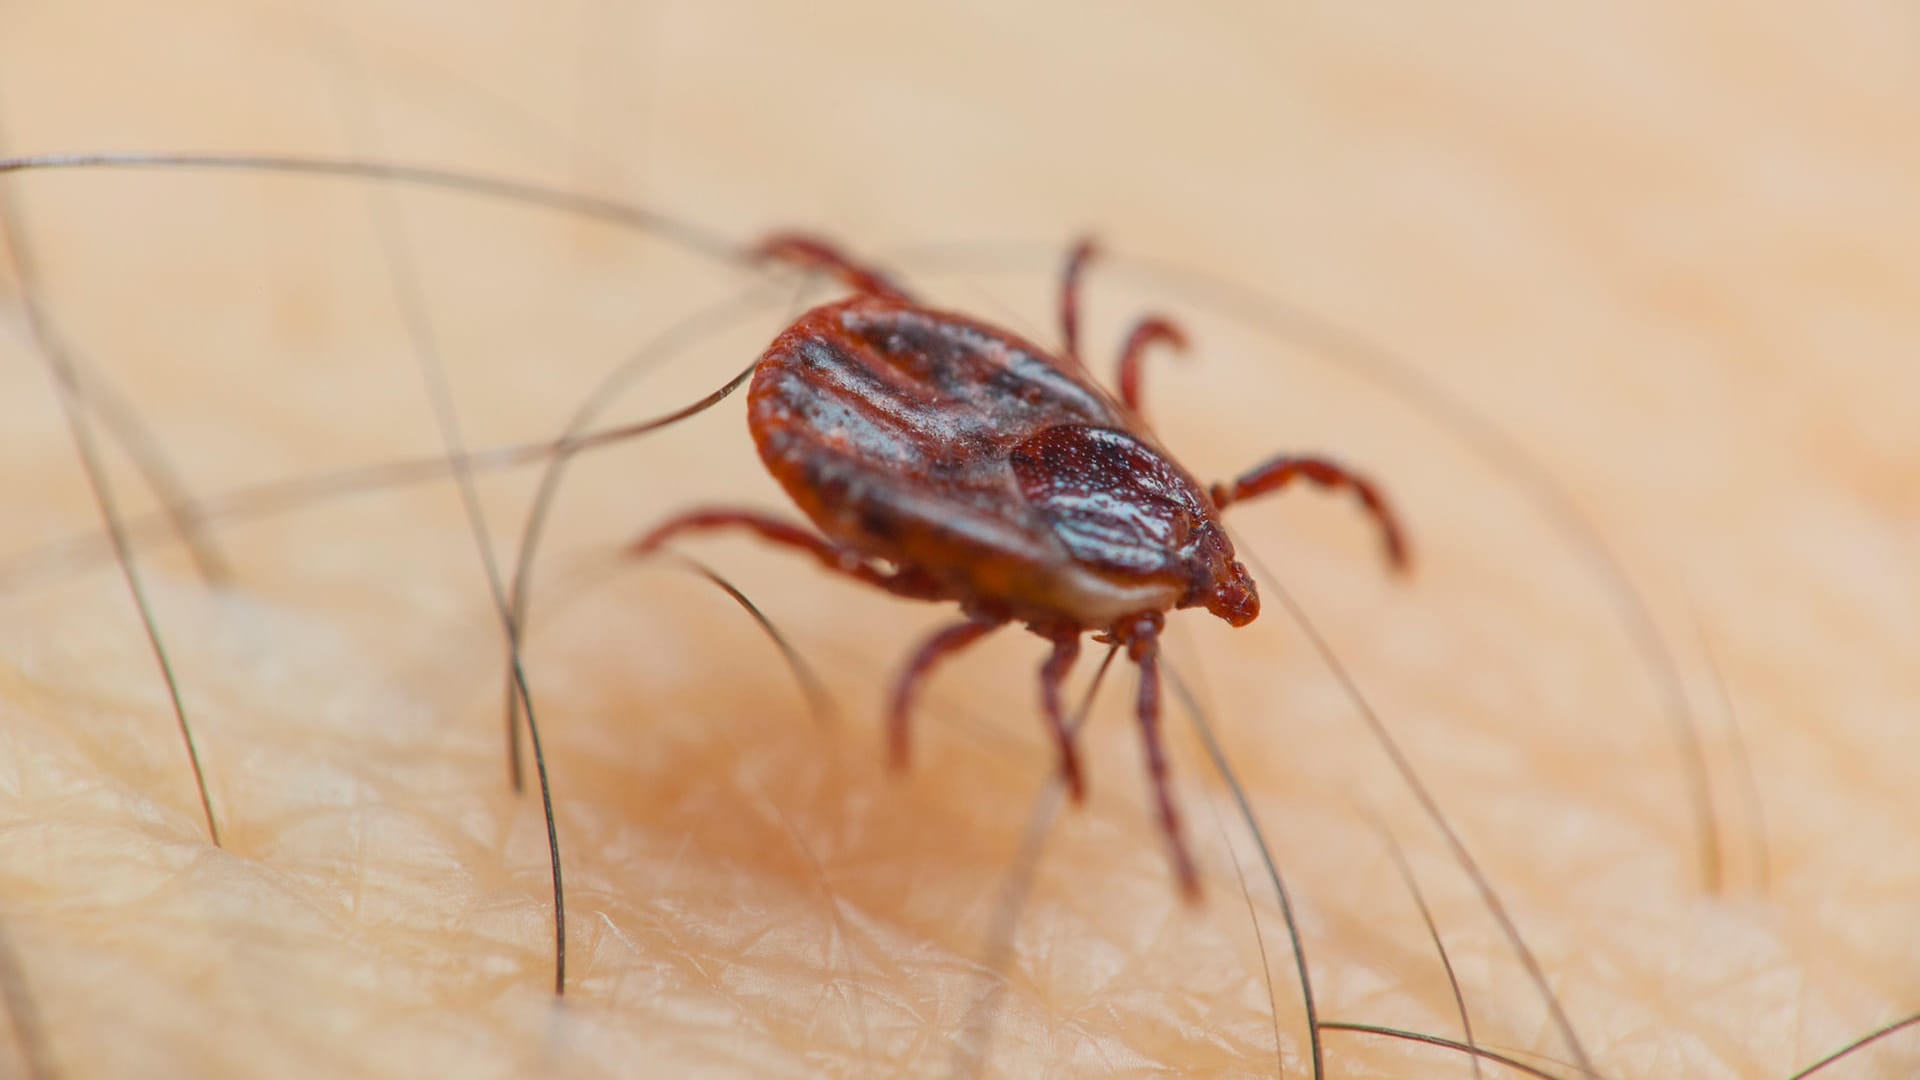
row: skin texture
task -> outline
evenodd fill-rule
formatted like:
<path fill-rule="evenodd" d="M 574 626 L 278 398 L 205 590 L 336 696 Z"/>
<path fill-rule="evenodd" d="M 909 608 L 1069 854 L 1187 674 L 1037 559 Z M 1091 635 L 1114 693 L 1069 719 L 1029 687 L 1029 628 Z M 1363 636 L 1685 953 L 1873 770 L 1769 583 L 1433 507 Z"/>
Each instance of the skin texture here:
<path fill-rule="evenodd" d="M 941 13 L 586 4 L 544 17 L 492 7 L 87 3 L 0 9 L 0 129 L 11 152 L 112 147 L 383 154 L 609 192 L 706 223 L 733 241 L 798 224 L 873 251 L 928 297 L 1046 342 L 1060 244 L 1091 227 L 1119 254 L 1089 270 L 1083 351 L 1111 357 L 1138 313 L 1164 311 L 1190 333 L 1189 364 L 1147 364 L 1148 416 L 1188 468 L 1211 478 L 1281 451 L 1336 453 L 1389 485 L 1423 561 L 1404 588 L 1380 574 L 1375 538 L 1346 501 L 1295 493 L 1235 512 L 1239 553 L 1281 571 L 1507 904 L 1596 1068 L 1607 1077 L 1782 1076 L 1919 1007 L 1914 704 L 1920 697 L 1916 180 L 1914 14 L 1894 5 L 1676 13 L 1670 4 L 1174 12 L 1099 5 L 973 5 Z M 792 636 L 839 707 L 817 719 L 768 642 L 723 594 L 671 563 L 624 565 L 621 546 L 679 508 L 717 501 L 781 508 L 732 402 L 693 424 L 573 465 L 536 583 L 527 664 L 549 752 L 569 885 L 570 993 L 553 1004 L 544 834 L 536 798 L 511 796 L 501 758 L 499 630 L 455 489 L 421 485 L 216 529 L 234 576 L 210 588 L 171 546 L 142 562 L 197 732 L 226 846 L 212 850 L 150 651 L 112 564 L 6 572 L 0 596 L 0 969 L 15 1069 L 26 1075 L 685 1075 L 942 1075 L 983 1056 L 987 1073 L 1305 1075 L 1309 1050 L 1290 955 L 1254 843 L 1171 694 L 1167 732 L 1209 902 L 1189 910 L 1171 884 L 1147 801 L 1126 678 L 1109 682 L 1082 738 L 1090 802 L 1053 822 L 1023 889 L 1023 841 L 1055 767 L 1033 687 L 1044 644 L 1000 634 L 933 676 L 917 711 L 913 772 L 889 774 L 879 733 L 887 673 L 950 612 L 887 598 L 741 540 L 700 550 Z M 603 372 L 676 321 L 756 287 L 771 306 L 729 314 L 613 408 L 636 419 L 691 401 L 741 369 L 804 303 L 797 286 L 553 214 L 348 182 L 65 173 L 6 182 L 38 255 L 45 306 L 91 379 L 139 412 L 194 492 L 443 451 L 390 269 L 396 220 L 471 446 L 551 439 Z M 1475 1038 L 1566 1077 L 1576 1056 L 1446 844 L 1270 589 L 1262 620 L 1238 631 L 1196 612 L 1169 620 L 1165 660 L 1212 715 L 1300 914 L 1322 1017 L 1461 1035 L 1444 972 L 1379 826 L 1403 845 L 1470 1004 Z M 1364 333 L 1527 450 L 1628 567 L 1675 662 L 1711 782 L 1721 887 L 1708 888 L 1680 742 L 1588 550 L 1426 400 L 1398 396 L 1325 336 L 1288 345 L 1230 292 L 1146 273 L 1144 257 L 1207 271 Z M 99 529 L 92 496 L 21 316 L 13 269 L 0 271 L 2 554 Z M 1473 1075 L 1457 1054 L 1326 1031 L 1329 1076 Z M 1903 1035 L 1829 1075 L 1902 1077 L 1920 1069 L 1920 1036 Z M 485 476 L 481 503 L 510 548 L 533 478 Z M 154 499 L 113 449 L 113 488 L 133 513 Z"/>

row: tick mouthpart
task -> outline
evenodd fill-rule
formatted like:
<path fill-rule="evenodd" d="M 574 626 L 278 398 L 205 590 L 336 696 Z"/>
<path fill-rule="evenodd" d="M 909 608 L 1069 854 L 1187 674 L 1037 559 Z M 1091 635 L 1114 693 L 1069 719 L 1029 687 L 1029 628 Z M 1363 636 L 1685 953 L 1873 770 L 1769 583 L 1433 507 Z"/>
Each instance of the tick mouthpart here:
<path fill-rule="evenodd" d="M 1241 627 L 1255 620 L 1260 612 L 1260 602 L 1254 583 L 1244 565 L 1236 560 L 1229 563 L 1227 572 L 1220 577 L 1205 599 L 1206 609 L 1235 627 Z"/>

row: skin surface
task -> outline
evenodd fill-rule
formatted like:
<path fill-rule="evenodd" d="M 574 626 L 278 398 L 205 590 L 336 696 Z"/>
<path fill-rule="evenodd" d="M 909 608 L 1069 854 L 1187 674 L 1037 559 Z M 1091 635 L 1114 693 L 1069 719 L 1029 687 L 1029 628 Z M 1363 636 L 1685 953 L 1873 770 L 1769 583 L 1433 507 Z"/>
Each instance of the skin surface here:
<path fill-rule="evenodd" d="M 1059 249 L 1090 228 L 1117 254 L 1089 271 L 1084 351 L 1110 357 L 1139 313 L 1164 311 L 1191 335 L 1190 363 L 1146 365 L 1147 416 L 1189 470 L 1218 478 L 1281 450 L 1334 453 L 1389 486 L 1421 559 L 1406 585 L 1380 573 L 1376 537 L 1347 500 L 1293 493 L 1232 514 L 1240 556 L 1276 569 L 1368 697 L 1521 929 L 1595 1068 L 1606 1077 L 1781 1077 L 1920 1007 L 1915 701 L 1920 701 L 1920 398 L 1916 16 L 1900 5 L 1748 5 L 1683 13 L 1666 4 L 1160 9 L 1096 4 L 839 7 L 411 5 L 26 2 L 0 8 L 0 130 L 8 149 L 219 149 L 397 157 L 612 194 L 704 223 L 732 242 L 799 225 L 872 253 L 931 300 L 1050 342 Z M 113 564 L 25 566 L 15 557 L 100 524 L 8 266 L 0 271 L 0 471 L 0 981 L 19 1075 L 943 1075 L 982 1063 L 990 1075 L 1306 1075 L 1309 1051 L 1294 966 L 1254 842 L 1175 698 L 1167 730 L 1208 902 L 1182 905 L 1160 849 L 1119 671 L 1081 736 L 1091 797 L 1021 854 L 1055 767 L 1033 684 L 1045 644 L 999 634 L 936 674 L 917 710 L 913 772 L 888 773 L 879 730 L 887 679 L 909 646 L 953 613 L 864 590 L 741 539 L 700 546 L 813 663 L 838 709 L 816 719 L 767 639 L 721 591 L 672 563 L 623 564 L 621 546 L 679 508 L 721 501 L 787 511 L 730 402 L 694 422 L 572 465 L 538 570 L 526 662 L 548 752 L 569 886 L 569 996 L 551 999 L 551 917 L 539 800 L 510 794 L 499 733 L 500 631 L 456 488 L 438 482 L 213 527 L 232 579 L 210 588 L 175 545 L 140 562 L 193 720 L 226 847 L 213 850 L 150 650 Z M 4 181 L 37 255 L 43 303 L 97 399 L 137 412 L 194 493 L 443 452 L 401 297 L 418 288 L 470 446 L 552 439 L 605 371 L 678 322 L 753 290 L 614 405 L 607 423 L 682 406 L 736 374 L 816 292 L 580 220 L 443 194 L 257 176 L 64 173 Z M 1422 807 L 1263 578 L 1264 616 L 1240 631 L 1194 611 L 1169 619 L 1166 664 L 1207 707 L 1300 915 L 1321 1018 L 1462 1036 L 1444 971 L 1380 828 L 1397 837 L 1450 953 L 1480 1042 L 1569 1077 L 1576 1054 Z M 1709 888 L 1681 742 L 1593 554 L 1490 447 L 1522 447 L 1639 583 L 1697 724 L 1720 859 Z M 1461 438 L 1458 417 L 1320 333 L 1290 343 L 1270 333 L 1281 311 L 1149 265 L 1196 268 L 1364 334 L 1503 433 Z M 1350 1032 L 1323 1033 L 1329 1076 L 1472 1076 L 1465 1057 Z M 526 470 L 480 477 L 481 500 L 507 562 L 536 480 Z M 1907 1076 L 1920 1069 L 1920 1035 L 1904 1033 L 1822 1076 Z M 112 489 L 135 515 L 155 499 L 110 440 Z"/>

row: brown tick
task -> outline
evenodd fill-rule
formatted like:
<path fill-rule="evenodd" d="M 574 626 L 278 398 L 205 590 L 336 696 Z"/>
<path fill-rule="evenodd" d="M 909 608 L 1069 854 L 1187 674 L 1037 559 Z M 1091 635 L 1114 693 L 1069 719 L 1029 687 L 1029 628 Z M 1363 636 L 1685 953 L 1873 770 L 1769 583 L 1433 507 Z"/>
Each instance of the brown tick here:
<path fill-rule="evenodd" d="M 759 256 L 829 270 L 856 295 L 809 310 L 772 342 L 755 371 L 749 395 L 748 424 L 765 466 L 820 532 L 744 509 L 699 509 L 666 521 L 634 546 L 646 553 L 684 532 L 733 527 L 808 553 L 829 569 L 907 598 L 958 602 L 966 619 L 935 634 L 916 651 L 894 684 L 888 720 L 891 761 L 905 766 L 910 706 L 931 667 L 1008 622 L 1019 621 L 1054 646 L 1040 671 L 1041 708 L 1058 747 L 1063 777 L 1075 801 L 1086 789 L 1060 695 L 1084 631 L 1125 647 L 1140 671 L 1137 712 L 1159 816 L 1183 891 L 1197 895 L 1197 878 L 1170 792 L 1160 729 L 1159 635 L 1168 609 L 1202 606 L 1237 628 L 1258 616 L 1259 597 L 1218 517 L 1223 507 L 1300 481 L 1354 490 L 1381 530 L 1390 563 L 1404 569 L 1408 553 L 1396 518 L 1371 483 L 1334 462 L 1314 457 L 1278 456 L 1229 483 L 1203 487 L 1166 452 L 1142 421 L 1139 377 L 1142 355 L 1157 342 L 1184 348 L 1184 335 L 1164 318 L 1142 319 L 1120 353 L 1117 401 L 1093 383 L 1078 351 L 1078 291 L 1093 245 L 1081 242 L 1067 259 L 1059 300 L 1064 347 L 1058 356 L 1003 329 L 919 304 L 888 278 L 815 238 L 778 234 L 759 246 Z"/>

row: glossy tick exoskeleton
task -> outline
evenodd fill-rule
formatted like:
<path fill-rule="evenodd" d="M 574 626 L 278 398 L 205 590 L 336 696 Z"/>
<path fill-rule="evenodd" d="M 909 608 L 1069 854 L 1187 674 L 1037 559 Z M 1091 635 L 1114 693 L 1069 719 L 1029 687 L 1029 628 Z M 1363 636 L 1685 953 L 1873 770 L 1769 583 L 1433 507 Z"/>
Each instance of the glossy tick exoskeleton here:
<path fill-rule="evenodd" d="M 667 520 L 635 546 L 642 553 L 692 529 L 739 528 L 811 554 L 827 568 L 908 598 L 958 602 L 967 619 L 935 634 L 912 656 L 894 686 L 889 717 L 891 760 L 906 764 L 909 707 L 932 666 L 1007 622 L 1018 621 L 1054 645 L 1040 672 L 1041 709 L 1057 743 L 1064 779 L 1074 799 L 1084 798 L 1084 781 L 1059 693 L 1086 631 L 1125 647 L 1140 671 L 1137 712 L 1159 815 L 1183 889 L 1194 895 L 1198 883 L 1170 793 L 1160 730 L 1158 639 L 1168 609 L 1200 606 L 1239 627 L 1258 615 L 1258 593 L 1218 518 L 1221 508 L 1301 480 L 1354 491 L 1381 528 L 1389 561 L 1403 568 L 1408 554 L 1396 519 L 1372 484 L 1337 464 L 1316 457 L 1277 457 L 1229 483 L 1203 487 L 1162 448 L 1141 420 L 1139 365 L 1146 348 L 1160 342 L 1183 347 L 1185 338 L 1165 319 L 1145 318 L 1132 332 L 1119 359 L 1119 401 L 1093 383 L 1078 351 L 1078 289 L 1092 246 L 1082 242 L 1067 260 L 1059 302 L 1065 348 L 1057 356 L 1000 328 L 920 305 L 882 273 L 863 267 L 819 239 L 782 235 L 764 242 L 760 255 L 829 270 L 857 294 L 810 310 L 773 341 L 754 372 L 747 417 L 763 463 L 820 532 L 750 511 L 706 508 Z"/>

